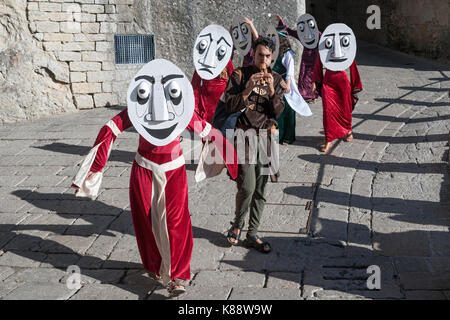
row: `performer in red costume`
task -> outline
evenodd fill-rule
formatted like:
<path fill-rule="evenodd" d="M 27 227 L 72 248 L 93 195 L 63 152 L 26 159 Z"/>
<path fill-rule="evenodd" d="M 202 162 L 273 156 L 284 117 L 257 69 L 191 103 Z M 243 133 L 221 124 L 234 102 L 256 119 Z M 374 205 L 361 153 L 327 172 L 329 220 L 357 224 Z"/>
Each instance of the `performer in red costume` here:
<path fill-rule="evenodd" d="M 218 25 L 209 25 L 200 32 L 196 40 L 193 52 L 193 58 L 195 69 L 191 83 L 194 91 L 196 110 L 200 117 L 210 123 L 212 122 L 214 112 L 219 100 L 223 93 L 227 84 L 229 78 L 234 69 L 231 59 L 233 42 L 230 34 L 226 29 Z"/>
<path fill-rule="evenodd" d="M 358 99 L 356 94 L 363 89 L 357 66 L 355 61 L 356 49 L 356 39 L 351 29 L 347 26 L 343 24 L 332 24 L 324 32 L 319 44 L 319 51 L 320 59 L 316 59 L 312 80 L 314 92 L 318 87 L 322 95 L 323 111 L 323 123 L 325 134 L 325 143 L 321 150 L 323 152 L 328 152 L 331 147 L 331 142 L 336 139 L 344 137 L 344 141 L 353 141 L 352 126 L 352 111 Z M 345 70 L 350 67 L 350 82 Z M 327 70 L 323 76 L 323 66 Z"/>
<path fill-rule="evenodd" d="M 180 280 L 190 280 L 190 262 L 193 245 L 192 228 L 188 206 L 188 188 L 184 157 L 181 150 L 179 136 L 185 128 L 195 132 L 202 138 L 207 138 L 217 146 L 217 151 L 223 160 L 231 158 L 227 167 L 233 179 L 237 176 L 237 157 L 233 146 L 216 130 L 207 122 L 194 113 L 194 97 L 192 87 L 183 72 L 168 60 L 158 59 L 150 62 L 139 71 L 131 82 L 127 94 L 128 107 L 107 123 L 100 131 L 93 147 L 83 163 L 73 183 L 77 196 L 96 197 L 102 180 L 102 171 L 106 163 L 114 141 L 121 132 L 133 126 L 139 134 L 139 145 L 130 176 L 130 201 L 132 218 L 139 250 L 144 268 L 152 275 L 161 279 L 171 295 L 179 294 L 186 291 Z"/>
<path fill-rule="evenodd" d="M 197 71 L 194 72 L 191 82 L 193 86 L 197 109 L 196 110 L 201 118 L 206 120 L 207 122 L 211 123 L 213 118 L 214 112 L 219 100 L 223 93 L 226 87 L 229 78 L 234 69 L 233 63 L 230 59 L 227 64 L 225 69 L 223 69 L 219 76 L 211 80 L 207 80 L 203 79 L 198 75 Z"/>

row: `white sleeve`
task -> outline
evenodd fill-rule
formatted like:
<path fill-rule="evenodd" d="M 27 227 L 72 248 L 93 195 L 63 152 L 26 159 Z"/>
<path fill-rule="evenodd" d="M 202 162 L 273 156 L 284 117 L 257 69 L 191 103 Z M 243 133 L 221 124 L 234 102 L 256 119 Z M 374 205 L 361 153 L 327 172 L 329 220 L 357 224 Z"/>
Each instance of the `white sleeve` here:
<path fill-rule="evenodd" d="M 283 56 L 282 62 L 286 69 L 287 70 L 286 79 L 289 78 L 291 79 L 290 84 L 290 89 L 291 89 L 289 93 L 284 94 L 284 96 L 289 105 L 294 111 L 303 116 L 308 116 L 313 115 L 308 105 L 300 94 L 298 90 L 297 86 L 294 80 L 294 55 L 291 49 Z"/>
<path fill-rule="evenodd" d="M 290 77 L 294 78 L 295 71 L 294 68 L 294 57 L 295 57 L 293 52 L 291 51 L 293 50 L 288 50 L 284 55 L 282 61 L 282 63 L 285 67 L 287 71 L 286 78 L 286 79 Z"/>
<path fill-rule="evenodd" d="M 87 180 L 87 176 L 94 161 L 99 147 L 100 147 L 103 141 L 97 145 L 93 147 L 85 158 L 81 165 L 79 170 L 74 178 L 72 182 L 72 187 L 77 189 L 75 193 L 76 197 L 89 197 L 94 200 L 97 197 L 101 184 L 103 176 L 103 172 L 95 172 L 91 178 L 92 179 Z M 112 148 L 113 141 L 112 140 L 108 153 L 109 154 Z"/>
<path fill-rule="evenodd" d="M 102 171 L 93 173 L 93 176 L 87 181 L 87 176 L 94 161 L 97 155 L 97 151 L 104 141 L 102 141 L 92 148 L 80 166 L 80 168 L 72 182 L 72 187 L 77 189 L 75 195 L 78 197 L 89 197 L 93 199 L 97 197 L 101 184 L 103 176 Z M 113 134 L 117 137 L 121 132 L 114 121 L 110 120 L 106 125 L 110 128 Z M 108 149 L 107 158 L 109 158 L 113 145 L 113 140 L 112 138 Z"/>

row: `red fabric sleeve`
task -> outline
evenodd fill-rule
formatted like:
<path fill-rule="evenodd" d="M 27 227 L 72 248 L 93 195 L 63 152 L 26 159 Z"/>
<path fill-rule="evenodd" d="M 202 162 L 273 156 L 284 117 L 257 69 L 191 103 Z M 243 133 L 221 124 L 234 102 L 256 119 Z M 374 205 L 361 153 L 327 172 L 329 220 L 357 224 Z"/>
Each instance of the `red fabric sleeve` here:
<path fill-rule="evenodd" d="M 202 80 L 201 78 L 195 70 L 192 78 L 191 83 L 191 84 L 193 88 L 195 100 L 195 109 L 198 113 L 200 111 L 199 108 L 200 104 L 199 103 L 199 99 L 200 95 L 199 90 L 201 86 L 201 82 Z"/>
<path fill-rule="evenodd" d="M 227 75 L 229 79 L 231 75 L 234 70 L 234 66 L 232 61 L 231 58 L 226 67 L 227 69 Z"/>
<path fill-rule="evenodd" d="M 98 145 L 99 143 L 103 142 L 97 151 L 95 159 L 89 171 L 96 172 L 102 171 L 107 161 L 108 157 L 108 153 L 111 142 L 114 142 L 117 137 L 109 127 L 106 125 L 101 128 L 101 129 L 95 141 L 94 146 Z M 125 109 L 113 118 L 111 119 L 116 125 L 118 129 L 122 132 L 132 126 L 132 124 L 128 116 L 127 109 Z"/>
<path fill-rule="evenodd" d="M 216 148 L 220 154 L 232 178 L 236 180 L 238 168 L 237 157 L 237 153 L 233 145 L 222 135 L 220 131 L 212 127 L 208 135 L 211 141 L 215 144 Z M 191 121 L 187 127 L 188 130 L 199 134 L 204 130 L 207 125 L 207 122 L 194 112 L 194 114 Z"/>
<path fill-rule="evenodd" d="M 355 59 L 350 67 L 350 78 L 352 94 L 358 93 L 359 92 L 363 90 L 362 84 L 357 66 L 356 61 Z"/>
<path fill-rule="evenodd" d="M 195 112 L 194 113 L 191 119 L 191 120 L 186 129 L 197 134 L 199 134 L 203 131 L 206 126 L 206 122 L 207 123 L 204 119 L 202 119 L 200 115 Z"/>
<path fill-rule="evenodd" d="M 322 64 L 319 56 L 317 56 L 315 60 L 315 63 L 312 78 L 312 82 L 317 82 L 315 83 L 321 84 L 323 81 L 323 66 Z M 318 53 L 317 55 L 319 55 Z"/>

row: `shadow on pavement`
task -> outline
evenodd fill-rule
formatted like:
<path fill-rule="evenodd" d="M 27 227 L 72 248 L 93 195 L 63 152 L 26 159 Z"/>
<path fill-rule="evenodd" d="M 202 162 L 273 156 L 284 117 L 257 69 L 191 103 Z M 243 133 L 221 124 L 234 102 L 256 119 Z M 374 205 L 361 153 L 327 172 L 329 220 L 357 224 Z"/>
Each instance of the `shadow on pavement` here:
<path fill-rule="evenodd" d="M 57 142 L 42 146 L 32 147 L 35 148 L 55 152 L 68 154 L 75 155 L 86 156 L 91 149 L 91 147 L 72 145 L 64 143 L 55 143 Z M 114 150 L 114 147 L 108 160 L 109 161 L 118 161 L 131 164 L 133 162 L 136 152 L 125 151 L 119 150 Z"/>
<path fill-rule="evenodd" d="M 97 257 L 82 255 L 70 248 L 55 241 L 45 239 L 35 236 L 21 233 L 15 236 L 20 238 L 20 242 L 29 244 L 33 243 L 37 245 L 27 250 L 8 249 L 5 254 L 9 252 L 28 259 L 46 264 L 47 269 L 49 264 L 54 268 L 65 272 L 69 266 L 75 265 L 79 265 L 83 259 L 87 258 L 93 267 L 85 266 L 81 266 L 81 283 L 83 286 L 77 294 L 81 294 L 80 298 L 89 300 L 101 298 L 102 291 L 97 289 L 96 291 L 84 294 L 84 287 L 92 283 L 97 283 L 108 284 L 137 295 L 140 299 L 144 299 L 149 295 L 151 291 L 161 286 L 160 283 L 146 276 L 146 271 L 142 269 L 142 265 L 138 263 L 110 260 L 104 260 Z M 102 267 L 105 262 L 111 265 L 120 265 L 120 268 L 106 268 Z M 11 233 L 15 234 L 15 231 L 23 231 L 23 228 L 15 228 L 18 226 L 12 225 Z M 60 283 L 66 283 L 69 273 L 60 280 Z M 32 226 L 31 230 L 40 230 Z M 126 270 L 128 272 L 126 278 L 125 275 Z M 109 293 L 105 292 L 106 298 Z"/>
<path fill-rule="evenodd" d="M 116 235 L 107 231 L 109 230 L 134 235 L 134 233 L 127 232 L 131 223 L 131 216 L 130 211 L 126 211 L 114 206 L 108 205 L 100 201 L 93 201 L 89 199 L 76 197 L 72 194 L 44 193 L 36 192 L 28 190 L 16 190 L 11 193 L 19 198 L 28 202 L 36 208 L 45 210 L 49 213 L 55 214 L 63 218 L 72 219 L 74 217 L 81 218 L 91 225 L 77 226 L 76 231 L 83 236 L 89 236 L 93 234 L 102 234 L 113 237 Z M 98 226 L 99 222 L 98 217 L 110 218 L 110 225 L 106 224 L 100 229 L 91 228 L 94 226 Z M 41 228 L 48 228 L 48 231 L 52 231 L 53 226 L 46 226 L 40 225 Z M 19 228 L 27 228 L 28 225 L 18 225 Z"/>
<path fill-rule="evenodd" d="M 415 164 L 417 163 L 387 162 L 368 161 L 349 158 L 339 157 L 332 155 L 327 155 L 325 159 L 317 159 L 321 156 L 313 155 L 302 155 L 297 158 L 313 163 L 316 163 L 332 165 L 340 167 L 352 168 L 360 170 L 365 170 L 375 172 L 409 173 L 426 174 L 446 173 L 446 168 L 440 163 L 425 163 Z"/>
<path fill-rule="evenodd" d="M 446 102 L 432 102 L 420 101 L 404 99 L 400 99 L 380 98 L 376 98 L 373 100 L 380 102 L 391 104 L 395 104 L 412 105 L 416 106 L 435 107 L 448 107 L 450 103 Z"/>
<path fill-rule="evenodd" d="M 353 113 L 351 117 L 366 120 L 373 120 L 382 121 L 395 122 L 406 123 L 410 124 L 417 123 L 427 122 L 427 123 L 435 121 L 443 121 L 448 120 L 450 119 L 450 115 L 445 115 L 437 117 L 430 117 L 413 119 L 409 118 L 402 118 L 390 116 L 381 115 L 369 114 L 365 114 Z"/>
<path fill-rule="evenodd" d="M 285 281 L 293 287 L 296 282 L 300 290 L 309 290 L 313 288 L 336 291 L 338 295 L 355 294 L 364 297 L 402 298 L 404 294 L 397 290 L 386 292 L 382 290 L 369 291 L 366 287 L 366 281 L 369 276 L 366 271 L 368 266 L 380 263 L 379 255 L 382 260 L 400 253 L 406 254 L 403 246 L 410 245 L 408 254 L 416 256 L 421 255 L 430 256 L 423 241 L 428 238 L 448 238 L 448 233 L 432 231 L 417 231 L 382 234 L 373 233 L 372 238 L 380 245 L 375 255 L 371 249 L 344 244 L 349 240 L 345 237 L 342 239 L 326 236 L 327 232 L 357 228 L 359 232 L 370 233 L 366 226 L 333 220 L 321 219 L 321 226 L 316 238 L 268 236 L 263 237 L 271 243 L 273 251 L 267 256 L 252 249 L 242 252 L 242 248 L 236 247 L 237 252 L 227 253 L 220 262 L 230 266 L 232 270 L 252 271 L 268 275 L 273 279 Z M 66 234 L 67 225 L 55 225 L 51 226 L 39 225 L 2 225 L 3 230 L 8 229 L 16 238 L 13 243 L 21 245 L 15 248 L 10 245 L 6 251 L 24 257 L 51 265 L 55 268 L 65 271 L 68 266 L 80 263 L 82 259 L 88 259 L 81 265 L 92 265 L 82 268 L 82 274 L 101 283 L 107 283 L 136 295 L 141 299 L 169 299 L 165 295 L 157 293 L 149 294 L 152 290 L 162 289 L 161 285 L 145 276 L 140 263 L 108 260 L 81 254 L 58 242 L 23 233 L 16 235 L 16 231 L 48 231 L 58 234 Z M 229 246 L 222 233 L 193 226 L 194 238 L 206 239 L 216 246 L 224 248 Z M 358 207 L 372 209 L 371 199 L 364 197 L 351 196 L 360 204 Z M 383 286 L 395 280 L 394 270 L 384 269 Z M 379 199 L 385 207 L 405 205 L 397 199 Z M 71 257 L 70 261 L 53 260 L 47 255 L 62 253 L 65 257 Z M 82 226 L 73 226 L 74 234 L 92 235 Z M 415 201 L 411 206 L 415 207 L 419 206 L 433 210 L 428 202 Z M 301 187 L 288 187 L 284 191 L 289 194 L 298 195 Z M 350 250 L 355 250 L 362 259 L 347 258 L 346 253 Z M 130 271 L 131 277 L 115 276 L 114 271 Z M 326 198 L 335 199 L 347 195 L 331 192 Z M 40 206 L 46 210 L 59 212 L 48 203 Z M 406 208 L 397 212 L 405 216 L 410 212 Z M 111 225 L 98 234 L 108 235 Z M 115 207 L 100 204 L 103 209 L 111 210 Z M 72 201 L 75 196 L 67 196 L 63 201 Z M 82 215 L 81 218 L 89 221 L 90 215 Z M 22 190 L 14 194 L 30 194 Z M 106 263 L 116 267 L 104 268 Z M 125 229 L 116 228 L 113 230 L 121 232 Z M 131 217 L 127 217 L 128 223 L 131 223 Z M 64 217 L 71 214 L 59 214 Z M 420 247 L 415 247 L 416 242 Z M 363 240 L 361 244 L 367 244 Z"/>

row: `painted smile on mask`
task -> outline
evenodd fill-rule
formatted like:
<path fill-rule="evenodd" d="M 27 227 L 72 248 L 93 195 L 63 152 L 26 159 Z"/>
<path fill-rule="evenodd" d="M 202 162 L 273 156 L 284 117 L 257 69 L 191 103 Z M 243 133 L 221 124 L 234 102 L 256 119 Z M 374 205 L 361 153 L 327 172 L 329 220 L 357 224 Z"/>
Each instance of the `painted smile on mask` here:
<path fill-rule="evenodd" d="M 240 46 L 240 49 L 244 51 L 246 50 L 249 44 L 247 43 L 246 43 L 242 46 Z M 239 43 L 242 44 L 242 43 L 243 42 Z"/>
<path fill-rule="evenodd" d="M 177 126 L 177 124 L 174 125 L 168 128 L 162 129 L 150 129 L 146 127 L 143 128 L 152 136 L 158 139 L 164 139 L 168 137 L 174 130 Z"/>
<path fill-rule="evenodd" d="M 308 42 L 309 41 L 305 41 L 305 42 L 307 45 L 311 45 L 314 44 L 315 40 L 314 38 L 313 40 Z"/>

